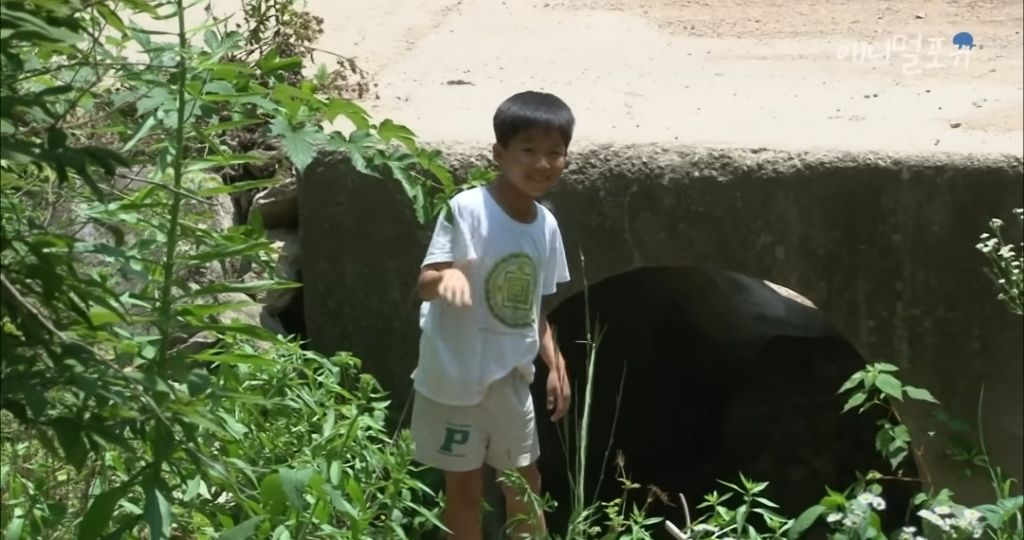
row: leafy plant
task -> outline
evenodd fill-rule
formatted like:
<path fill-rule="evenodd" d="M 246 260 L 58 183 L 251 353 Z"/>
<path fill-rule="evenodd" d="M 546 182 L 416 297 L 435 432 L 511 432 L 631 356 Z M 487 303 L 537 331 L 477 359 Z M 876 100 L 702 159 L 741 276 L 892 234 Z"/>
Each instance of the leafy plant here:
<path fill-rule="evenodd" d="M 639 506 L 628 502 L 627 495 L 641 487 L 629 479 L 625 469 L 625 459 L 621 454 L 616 457 L 617 478 L 623 490 L 622 496 L 610 501 L 598 501 L 588 497 L 589 490 L 586 480 L 587 462 L 595 370 L 597 354 L 603 332 L 596 323 L 592 325 L 589 314 L 589 287 L 586 277 L 585 257 L 580 253 L 586 321 L 586 333 L 587 366 L 582 416 L 574 409 L 573 414 L 564 416 L 559 431 L 566 458 L 568 479 L 572 498 L 570 502 L 570 516 L 565 538 L 575 540 L 599 539 L 604 540 L 652 540 L 651 528 L 661 522 L 662 518 L 647 516 L 646 509 L 654 494 L 649 494 L 645 505 Z M 555 504 L 549 497 L 532 493 L 525 479 L 513 469 L 502 474 L 499 481 L 509 486 L 526 501 L 531 515 L 523 516 L 511 516 L 506 528 L 510 530 L 523 521 L 536 521 L 543 512 L 551 511 Z M 572 457 L 569 450 L 571 441 L 576 443 Z"/>
<path fill-rule="evenodd" d="M 993 218 L 990 222 L 990 233 L 983 233 L 976 247 L 987 257 L 989 264 L 987 271 L 999 289 L 998 298 L 1005 303 L 1012 313 L 1019 315 L 1024 314 L 1024 268 L 1022 268 L 1022 255 L 1024 255 L 1024 243 L 1019 241 L 1016 245 L 1007 241 L 1003 233 L 1003 220 Z M 1019 222 L 1024 226 L 1024 208 L 1014 208 L 1013 213 Z"/>
<path fill-rule="evenodd" d="M 650 538 L 648 528 L 660 522 L 661 518 L 647 517 L 645 507 L 628 506 L 626 495 L 640 487 L 630 481 L 625 472 L 623 456 L 618 457 L 618 479 L 623 488 L 623 496 L 602 504 L 588 497 L 588 487 L 586 477 L 590 438 L 590 428 L 597 353 L 604 333 L 597 321 L 591 321 L 585 258 L 580 252 L 580 271 L 583 281 L 584 307 L 586 316 L 585 327 L 586 365 L 585 386 L 582 415 L 566 415 L 559 430 L 563 447 L 568 448 L 569 437 L 576 442 L 574 456 L 566 455 L 569 486 L 572 497 L 569 522 L 566 538 L 576 539 L 595 538 L 609 539 L 616 538 L 642 539 Z M 617 418 L 612 421 L 613 432 Z M 602 472 L 606 463 L 602 463 Z"/>
<path fill-rule="evenodd" d="M 899 370 L 896 366 L 883 362 L 879 362 L 867 366 L 850 377 L 839 390 L 840 394 L 849 393 L 850 397 L 843 408 L 843 413 L 856 408 L 861 412 L 876 406 L 889 410 L 889 417 L 878 421 L 879 430 L 876 437 L 876 449 L 888 460 L 895 472 L 908 455 L 910 449 L 911 437 L 908 429 L 902 422 L 896 409 L 887 402 L 891 399 L 902 401 L 906 398 L 938 404 L 938 402 L 928 390 L 904 384 L 893 375 Z"/>
<path fill-rule="evenodd" d="M 258 222 L 223 221 L 223 202 L 303 172 L 321 150 L 343 152 L 361 172 L 401 184 L 420 222 L 444 215 L 447 200 L 459 190 L 491 180 L 493 172 L 477 169 L 458 182 L 437 151 L 422 147 L 411 129 L 388 120 L 376 122 L 344 92 L 364 92 L 361 75 L 347 58 L 333 72 L 322 66 L 312 78 L 302 74 L 321 26 L 291 0 L 244 1 L 242 27 L 232 30 L 219 20 L 186 29 L 183 0 L 37 2 L 0 0 L 0 293 L 0 414 L 2 418 L 0 509 L 5 538 L 406 538 L 438 527 L 431 491 L 415 478 L 409 436 L 385 431 L 386 397 L 350 354 L 325 358 L 269 333 L 244 314 L 263 293 L 295 284 L 269 279 L 276 253 Z M 855 488 L 853 498 L 830 492 L 816 515 L 789 521 L 774 514 L 761 484 L 742 478 L 725 496 L 711 495 L 701 507 L 710 511 L 688 530 L 692 534 L 780 536 L 842 511 L 834 538 L 872 535 L 877 501 Z M 948 492 L 918 498 L 919 517 L 942 534 L 983 534 L 996 539 L 1021 538 L 1021 499 L 982 449 L 975 456 L 991 475 L 996 501 L 970 509 L 955 504 Z M 572 538 L 646 538 L 655 520 L 621 499 L 601 504 L 588 501 L 585 482 L 590 395 L 587 391 L 574 464 Z M 892 366 L 880 362 L 854 375 L 841 392 L 851 394 L 845 410 L 884 406 L 892 413 L 881 425 L 877 445 L 896 468 L 908 454 L 909 436 L 888 400 L 934 400 L 928 392 L 899 383 Z M 977 247 L 988 256 L 1001 299 L 1021 314 L 1021 247 L 1006 243 L 999 221 Z M 172 33 L 145 28 L 133 20 L 140 16 L 176 23 Z M 589 382 L 601 333 L 588 334 Z M 342 120 L 353 127 L 345 132 L 323 128 Z M 619 463 L 624 491 L 635 490 Z"/>
<path fill-rule="evenodd" d="M 435 152 L 422 150 L 410 130 L 387 120 L 375 125 L 361 107 L 308 81 L 292 86 L 304 63 L 272 48 L 257 55 L 246 47 L 244 35 L 215 22 L 196 29 L 186 29 L 184 2 L 28 2 L 0 0 L 2 15 L 0 89 L 0 187 L 3 191 L 0 231 L 1 408 L 4 416 L 1 508 L 6 538 L 97 538 L 190 536 L 200 538 L 397 538 L 416 535 L 437 523 L 422 501 L 434 495 L 416 479 L 407 435 L 392 436 L 384 428 L 385 395 L 348 354 L 325 359 L 263 329 L 247 312 L 265 292 L 296 285 L 269 278 L 276 253 L 257 220 L 241 225 L 224 216 L 225 197 L 277 183 L 273 177 L 224 182 L 233 169 L 267 164 L 278 147 L 289 164 L 301 171 L 321 148 L 340 149 L 364 172 L 402 182 L 421 220 L 441 212 L 445 198 L 460 189 Z M 131 18 L 138 15 L 177 22 L 177 31 L 170 35 L 138 26 Z M 358 127 L 350 133 L 324 132 L 320 124 L 343 116 Z M 256 126 L 260 140 L 248 140 Z"/>
<path fill-rule="evenodd" d="M 678 538 L 777 538 L 784 530 L 788 539 L 800 538 L 816 523 L 825 523 L 831 540 L 890 539 L 903 540 L 989 538 L 1000 540 L 1021 538 L 1024 533 L 1024 497 L 1013 494 L 1014 480 L 1005 477 L 1001 469 L 992 465 L 985 447 L 981 413 L 984 394 L 983 388 L 979 400 L 977 420 L 979 448 L 973 448 L 964 441 L 971 432 L 970 426 L 939 411 L 937 416 L 947 423 L 961 439 L 952 450 L 953 456 L 970 468 L 980 467 L 988 472 L 996 501 L 971 508 L 955 503 L 952 491 L 944 489 L 935 494 L 920 492 L 913 500 L 919 522 L 908 523 L 888 534 L 884 529 L 879 514 L 886 506 L 881 487 L 873 482 L 885 477 L 874 470 L 843 492 L 826 489 L 828 495 L 791 522 L 771 513 L 768 533 L 761 533 L 743 522 L 738 516 L 746 516 L 754 499 L 772 508 L 771 501 L 752 498 L 752 486 L 762 486 L 742 478 L 743 488 L 728 483 L 734 492 L 745 493 L 744 504 L 736 509 L 725 508 L 721 503 L 734 493 L 719 496 L 716 491 L 707 496 L 703 506 L 712 510 L 694 524 L 687 523 L 685 532 L 670 524 L 669 530 Z M 876 362 L 855 373 L 843 384 L 837 393 L 849 395 L 842 412 L 856 409 L 859 414 L 875 406 L 888 409 L 888 417 L 880 421 L 875 446 L 896 471 L 909 454 L 911 435 L 890 400 L 903 401 L 907 399 L 939 404 L 928 390 L 904 384 L 896 377 L 897 367 L 884 362 Z M 1022 279 L 1020 247 L 1006 242 L 1001 232 L 1003 222 L 993 219 L 990 225 L 992 233 L 983 234 L 977 247 L 989 258 L 989 271 L 1000 290 L 998 298 L 1014 313 L 1021 314 L 1021 301 L 1024 290 Z M 1013 212 L 1020 220 L 1024 214 L 1020 208 Z"/>
<path fill-rule="evenodd" d="M 671 523 L 667 523 L 668 532 L 679 540 L 718 539 L 781 539 L 794 525 L 794 521 L 777 513 L 778 505 L 761 495 L 769 484 L 748 479 L 741 472 L 739 484 L 719 480 L 729 491 L 720 495 L 717 490 L 705 495 L 704 500 L 697 508 L 706 510 L 697 520 L 690 522 L 686 499 L 680 496 L 687 518 L 685 525 L 682 530 Z M 740 499 L 738 506 L 733 507 L 725 503 L 737 494 Z"/>
<path fill-rule="evenodd" d="M 918 514 L 938 530 L 934 533 L 947 538 L 954 538 L 969 532 L 974 538 L 981 534 L 1000 540 L 1022 537 L 1024 531 L 1024 497 L 1013 494 L 1016 480 L 1006 477 L 1002 469 L 991 462 L 984 439 L 983 418 L 984 386 L 979 396 L 976 420 L 978 446 L 968 450 L 954 449 L 953 457 L 965 465 L 964 471 L 967 475 L 975 468 L 980 468 L 987 472 L 995 498 L 995 503 L 981 505 L 974 508 L 966 508 L 955 503 L 949 490 L 943 490 L 933 499 L 921 498 L 931 506 Z"/>

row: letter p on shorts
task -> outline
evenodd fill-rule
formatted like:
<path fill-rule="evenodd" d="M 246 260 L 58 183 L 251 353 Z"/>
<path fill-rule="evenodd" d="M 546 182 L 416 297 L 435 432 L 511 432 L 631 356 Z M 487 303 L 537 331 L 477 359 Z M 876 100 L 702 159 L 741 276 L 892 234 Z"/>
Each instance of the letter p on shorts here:
<path fill-rule="evenodd" d="M 471 434 L 467 426 L 456 426 L 450 425 L 445 427 L 445 435 L 444 440 L 439 450 L 443 454 L 453 454 L 455 445 L 463 445 L 468 442 Z"/>

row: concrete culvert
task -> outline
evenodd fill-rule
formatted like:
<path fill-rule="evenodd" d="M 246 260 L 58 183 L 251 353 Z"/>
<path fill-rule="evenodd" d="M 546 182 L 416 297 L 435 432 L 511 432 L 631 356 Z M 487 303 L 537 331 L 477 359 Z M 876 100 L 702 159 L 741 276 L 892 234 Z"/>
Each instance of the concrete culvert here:
<path fill-rule="evenodd" d="M 740 471 L 749 478 L 771 483 L 764 495 L 780 505 L 782 514 L 794 517 L 820 500 L 826 487 L 842 490 L 857 480 L 857 472 L 890 470 L 873 446 L 878 414 L 841 414 L 844 399 L 836 394 L 843 381 L 866 364 L 854 347 L 835 331 L 826 316 L 804 298 L 776 285 L 737 274 L 690 267 L 663 267 L 632 270 L 590 286 L 591 321 L 606 329 L 596 359 L 587 486 L 591 497 L 603 472 L 598 498 L 607 501 L 622 495 L 615 462 L 620 452 L 630 480 L 642 486 L 632 498 L 642 505 L 653 485 L 669 496 L 669 502 L 653 501 L 650 510 L 681 525 L 684 521 L 678 493 L 686 495 L 692 514 L 706 493 L 729 491 L 716 480 L 738 482 Z M 558 333 L 559 345 L 567 360 L 575 390 L 573 413 L 582 416 L 585 374 L 585 304 L 582 292 L 563 301 L 549 316 Z M 565 530 L 570 500 L 562 439 L 552 422 L 540 420 L 544 487 L 560 505 L 549 521 L 554 531 Z M 916 482 L 882 481 L 888 506 L 884 520 L 901 524 Z M 544 384 L 534 384 L 535 403 L 542 411 Z M 914 464 L 907 462 L 904 475 L 915 478 Z M 575 455 L 576 447 L 569 441 L 569 456 Z M 547 377 L 543 366 L 536 376 Z"/>

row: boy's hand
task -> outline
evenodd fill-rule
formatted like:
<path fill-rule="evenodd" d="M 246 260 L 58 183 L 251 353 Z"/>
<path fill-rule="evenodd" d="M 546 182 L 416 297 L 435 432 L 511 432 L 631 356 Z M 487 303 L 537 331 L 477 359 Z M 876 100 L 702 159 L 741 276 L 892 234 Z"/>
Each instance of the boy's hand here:
<path fill-rule="evenodd" d="M 565 366 L 564 360 L 559 362 L 559 369 L 551 370 L 547 379 L 547 409 L 552 412 L 551 421 L 557 421 L 563 417 L 569 408 L 570 400 L 570 387 Z"/>
<path fill-rule="evenodd" d="M 470 307 L 472 302 L 469 283 L 464 273 L 461 269 L 454 267 L 450 267 L 441 271 L 441 276 L 437 291 L 439 297 L 455 307 Z"/>

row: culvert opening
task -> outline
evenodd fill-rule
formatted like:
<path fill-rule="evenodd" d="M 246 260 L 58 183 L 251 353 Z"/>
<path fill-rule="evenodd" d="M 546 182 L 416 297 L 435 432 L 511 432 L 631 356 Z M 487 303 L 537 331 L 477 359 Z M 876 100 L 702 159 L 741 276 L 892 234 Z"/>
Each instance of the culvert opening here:
<path fill-rule="evenodd" d="M 736 482 L 739 474 L 770 484 L 765 496 L 779 504 L 784 515 L 795 517 L 825 496 L 825 488 L 844 489 L 857 480 L 857 472 L 891 470 L 873 446 L 879 414 L 841 414 L 844 399 L 836 394 L 843 382 L 866 363 L 852 345 L 834 330 L 823 313 L 788 296 L 762 281 L 737 274 L 689 267 L 639 268 L 592 285 L 589 292 L 591 320 L 606 331 L 596 357 L 587 475 L 588 496 L 608 502 L 623 494 L 616 476 L 616 456 L 621 453 L 628 478 L 642 486 L 631 498 L 642 505 L 652 485 L 668 495 L 669 502 L 654 500 L 648 509 L 681 525 L 684 521 L 678 493 L 685 495 L 693 514 L 706 493 L 727 491 L 717 480 Z M 573 412 L 582 416 L 586 367 L 584 295 L 580 293 L 565 300 L 548 316 L 558 333 L 558 343 L 567 361 L 574 390 Z M 568 518 L 570 499 L 565 447 L 575 456 L 575 444 L 556 431 L 556 425 L 540 416 L 541 466 L 546 490 L 559 505 L 549 520 L 554 531 L 564 531 Z M 888 504 L 883 520 L 901 524 L 917 483 L 905 481 L 881 481 Z M 544 384 L 532 386 L 538 411 L 544 410 Z M 544 381 L 548 373 L 540 361 L 536 380 Z M 905 466 L 905 476 L 917 477 L 912 462 Z"/>

